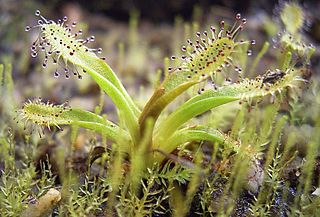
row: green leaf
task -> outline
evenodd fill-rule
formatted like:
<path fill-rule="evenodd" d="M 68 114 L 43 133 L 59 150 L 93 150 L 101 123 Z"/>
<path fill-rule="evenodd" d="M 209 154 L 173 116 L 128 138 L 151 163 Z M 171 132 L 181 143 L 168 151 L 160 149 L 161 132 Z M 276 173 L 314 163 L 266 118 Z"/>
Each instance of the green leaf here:
<path fill-rule="evenodd" d="M 170 137 L 181 125 L 185 123 L 192 118 L 220 105 L 240 99 L 236 97 L 220 96 L 216 97 L 208 97 L 204 99 L 198 100 L 192 103 L 187 103 L 183 105 L 178 109 L 171 114 L 159 125 L 158 130 L 155 135 L 155 139 L 156 143 L 155 145 L 161 144 L 165 144 L 166 139 Z"/>
<path fill-rule="evenodd" d="M 281 19 L 285 26 L 287 31 L 294 35 L 302 26 L 304 21 L 304 14 L 302 9 L 297 3 L 293 2 L 286 2 L 284 5 L 283 10 L 282 10 L 280 15 Z"/>
<path fill-rule="evenodd" d="M 155 119 L 156 120 L 165 107 L 170 103 L 178 96 L 188 89 L 188 88 L 199 82 L 188 82 L 180 85 L 168 92 L 165 91 L 165 88 L 160 88 L 157 90 L 155 92 L 145 107 L 145 108 L 142 113 L 139 120 L 140 126 L 144 127 L 144 125 L 146 118 L 151 117 Z"/>
<path fill-rule="evenodd" d="M 125 123 L 128 128 L 133 141 L 137 143 L 139 137 L 138 118 L 140 112 L 128 94 L 120 81 L 107 63 L 98 57 L 94 52 L 95 49 L 91 49 L 85 46 L 86 42 L 94 39 L 94 37 L 84 40 L 76 38 L 77 36 L 70 33 L 68 28 L 51 20 L 48 21 L 42 17 L 43 21 L 39 25 L 42 37 L 39 37 L 39 40 L 32 47 L 36 47 L 38 42 L 40 44 L 45 42 L 50 44 L 52 52 L 51 57 L 57 62 L 60 60 L 66 66 L 66 70 L 68 73 L 68 66 L 72 65 L 75 67 L 70 67 L 79 77 L 83 77 L 76 68 L 80 68 L 87 72 L 96 82 L 109 96 L 115 104 L 118 109 L 125 115 Z M 32 48 L 32 55 L 37 57 L 37 51 Z M 45 67 L 47 63 L 43 63 Z M 29 26 L 27 29 L 31 29 Z"/>
<path fill-rule="evenodd" d="M 92 130 L 96 132 L 106 136 L 110 139 L 115 141 L 119 138 L 116 137 L 122 136 L 129 141 L 129 135 L 123 130 L 113 123 L 104 119 L 104 118 L 93 113 L 84 110 L 78 109 L 72 109 L 64 105 L 55 105 L 44 103 L 39 100 L 34 100 L 26 103 L 20 112 L 22 116 L 22 118 L 31 121 L 35 124 L 47 127 L 50 129 L 50 126 L 56 126 L 60 129 L 60 125 L 72 125 L 81 127 Z"/>
<path fill-rule="evenodd" d="M 225 137 L 222 133 L 217 130 L 203 126 L 198 126 L 194 127 L 190 127 L 179 130 L 175 132 L 165 144 L 158 148 L 167 153 L 171 153 L 173 151 L 179 146 L 187 142 L 198 141 L 210 141 L 215 143 L 221 143 L 220 144 L 225 142 Z M 161 162 L 164 158 L 164 156 L 156 152 L 155 151 L 154 160 L 154 161 L 159 162 Z M 156 148 L 158 147 L 153 147 Z"/>
<path fill-rule="evenodd" d="M 233 27 L 229 32 L 223 27 L 217 36 L 214 27 L 211 28 L 212 34 L 208 34 L 207 32 L 203 33 L 205 37 L 199 43 L 199 40 L 193 43 L 190 40 L 189 46 L 182 49 L 187 54 L 182 57 L 182 63 L 168 75 L 159 88 L 155 92 L 147 104 L 139 119 L 140 126 L 143 130 L 145 121 L 148 117 L 152 117 L 155 121 L 166 106 L 185 91 L 192 86 L 206 80 L 211 77 L 216 73 L 220 72 L 235 51 L 235 49 L 238 45 L 245 44 L 244 42 L 239 43 L 234 41 L 238 32 L 242 29 L 245 22 Z"/>
<path fill-rule="evenodd" d="M 126 126 L 127 126 L 131 136 L 134 143 L 136 145 L 139 139 L 139 134 L 138 119 L 135 114 L 135 112 L 125 98 L 121 93 L 109 80 L 104 77 L 99 73 L 95 71 L 90 68 L 87 68 L 88 73 L 92 76 L 97 83 L 110 97 L 113 101 L 117 107 L 124 115 L 124 119 Z"/>
<path fill-rule="evenodd" d="M 160 146 L 166 143 L 167 139 L 182 125 L 194 117 L 220 105 L 241 99 L 249 99 L 255 97 L 261 97 L 270 94 L 274 95 L 277 92 L 281 92 L 282 89 L 286 87 L 292 87 L 295 81 L 302 80 L 296 76 L 297 71 L 293 69 L 289 69 L 285 72 L 278 70 L 275 72 L 267 71 L 263 76 L 259 76 L 252 80 L 246 79 L 239 83 L 236 83 L 222 87 L 217 90 L 208 90 L 203 93 L 192 98 L 181 106 L 160 123 L 156 130 L 154 140 L 155 146 Z M 277 72 L 279 76 L 275 78 L 274 73 Z"/>

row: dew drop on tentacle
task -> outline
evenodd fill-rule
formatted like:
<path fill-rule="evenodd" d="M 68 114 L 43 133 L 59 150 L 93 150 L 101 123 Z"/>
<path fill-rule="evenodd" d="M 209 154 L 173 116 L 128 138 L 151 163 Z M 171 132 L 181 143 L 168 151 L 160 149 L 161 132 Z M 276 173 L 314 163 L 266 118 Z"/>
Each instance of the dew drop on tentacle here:
<path fill-rule="evenodd" d="M 32 45 L 30 49 L 31 49 L 32 52 L 36 52 L 36 46 L 34 45 Z"/>
<path fill-rule="evenodd" d="M 55 69 L 54 76 L 56 78 L 58 78 L 60 75 L 60 73 L 56 70 Z"/>
<path fill-rule="evenodd" d="M 217 29 L 213 26 L 211 26 L 210 29 L 213 35 L 215 34 L 216 30 Z"/>
<path fill-rule="evenodd" d="M 40 14 L 40 10 L 36 10 L 35 12 L 35 16 L 40 16 L 41 12 Z"/>
<path fill-rule="evenodd" d="M 203 34 L 206 38 L 208 35 L 207 31 L 204 31 Z"/>
<path fill-rule="evenodd" d="M 225 61 L 225 67 L 229 68 L 230 67 L 231 63 L 227 61 Z"/>
<path fill-rule="evenodd" d="M 252 54 L 252 50 L 248 50 L 247 53 L 248 56 L 251 56 Z"/>
<path fill-rule="evenodd" d="M 238 71 L 238 73 L 242 71 L 242 70 L 239 66 L 235 66 L 234 68 L 237 73 Z"/>
<path fill-rule="evenodd" d="M 26 33 L 27 32 L 31 30 L 31 27 L 30 26 L 26 26 L 25 29 Z"/>
<path fill-rule="evenodd" d="M 31 55 L 33 58 L 37 57 L 37 52 L 32 52 Z"/>
<path fill-rule="evenodd" d="M 226 23 L 222 20 L 220 23 L 220 26 L 221 30 L 224 30 L 225 24 Z"/>
<path fill-rule="evenodd" d="M 232 83 L 232 79 L 228 77 L 226 78 L 225 79 L 225 84 L 228 85 Z"/>
<path fill-rule="evenodd" d="M 191 46 L 193 46 L 193 44 L 191 40 L 189 39 L 187 39 L 187 43 Z"/>

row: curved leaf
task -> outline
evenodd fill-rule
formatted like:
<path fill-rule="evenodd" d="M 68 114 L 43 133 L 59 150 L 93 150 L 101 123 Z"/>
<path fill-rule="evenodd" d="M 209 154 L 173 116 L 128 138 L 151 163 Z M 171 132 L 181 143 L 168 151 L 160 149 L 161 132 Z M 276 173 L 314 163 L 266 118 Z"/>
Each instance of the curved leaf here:
<path fill-rule="evenodd" d="M 292 87 L 295 81 L 302 80 L 296 76 L 297 72 L 294 69 L 284 72 L 277 70 L 278 75 L 274 72 L 268 71 L 262 76 L 259 76 L 253 80 L 245 79 L 241 82 L 222 87 L 217 90 L 207 90 L 202 94 L 194 97 L 189 100 L 167 117 L 164 121 L 160 123 L 155 134 L 154 141 L 155 144 L 162 144 L 183 124 L 192 118 L 220 105 L 241 99 L 245 99 L 263 96 L 270 94 L 274 95 L 277 92 L 281 92 L 282 89 L 286 87 Z"/>
<path fill-rule="evenodd" d="M 111 122 L 106 120 L 102 117 L 93 113 L 84 110 L 78 109 L 72 109 L 64 105 L 55 105 L 49 104 L 44 103 L 39 100 L 34 100 L 26 103 L 21 110 L 21 114 L 23 119 L 29 120 L 38 125 L 45 126 L 50 129 L 50 126 L 56 126 L 60 129 L 60 125 L 73 125 L 89 129 L 106 136 L 116 142 L 118 136 L 124 136 L 125 140 L 129 141 L 129 135 L 125 131 L 121 129 L 115 124 Z"/>
<path fill-rule="evenodd" d="M 79 34 L 75 33 L 75 34 L 70 33 L 71 28 L 64 26 L 64 22 L 61 23 L 46 19 L 40 15 L 40 11 L 35 12 L 41 19 L 38 26 L 40 30 L 40 37 L 33 44 L 31 48 L 31 55 L 36 58 L 37 54 L 37 46 L 42 46 L 43 43 L 50 44 L 52 50 L 45 52 L 50 52 L 50 55 L 56 64 L 60 60 L 65 66 L 65 73 L 68 74 L 70 70 L 81 79 L 82 76 L 77 69 L 79 67 L 89 74 L 96 82 L 110 97 L 120 111 L 125 114 L 125 123 L 129 130 L 132 138 L 134 142 L 137 142 L 139 135 L 139 130 L 137 120 L 140 112 L 116 75 L 107 63 L 98 57 L 94 52 L 100 49 L 91 49 L 85 46 L 86 43 L 94 40 L 94 35 L 86 39 L 81 39 L 77 38 Z M 42 63 L 45 68 L 47 64 L 47 59 Z M 29 31 L 32 27 L 27 27 L 26 30 Z"/>
<path fill-rule="evenodd" d="M 237 45 L 244 44 L 235 41 L 235 38 L 238 32 L 243 29 L 244 22 L 228 30 L 222 27 L 217 35 L 215 28 L 211 27 L 211 35 L 206 32 L 203 33 L 205 37 L 201 39 L 201 43 L 198 39 L 194 43 L 188 40 L 189 47 L 183 47 L 182 51 L 187 53 L 181 57 L 182 63 L 168 75 L 161 85 L 148 102 L 139 119 L 140 127 L 144 128 L 144 123 L 147 118 L 151 117 L 156 120 L 164 108 L 171 102 L 189 88 L 211 77 L 216 73 L 221 71 L 225 64 L 233 54 Z M 200 33 L 196 34 L 200 37 Z"/>
<path fill-rule="evenodd" d="M 194 127 L 190 127 L 182 129 L 177 131 L 170 137 L 165 144 L 159 147 L 155 147 L 153 148 L 160 149 L 166 153 L 170 153 L 176 149 L 179 146 L 187 142 L 198 141 L 210 141 L 215 143 L 219 143 L 221 144 L 226 142 L 225 135 L 218 131 L 207 127 L 201 126 L 198 126 Z M 162 155 L 156 152 L 155 151 L 154 157 L 154 161 L 159 162 L 163 161 L 165 156 Z"/>

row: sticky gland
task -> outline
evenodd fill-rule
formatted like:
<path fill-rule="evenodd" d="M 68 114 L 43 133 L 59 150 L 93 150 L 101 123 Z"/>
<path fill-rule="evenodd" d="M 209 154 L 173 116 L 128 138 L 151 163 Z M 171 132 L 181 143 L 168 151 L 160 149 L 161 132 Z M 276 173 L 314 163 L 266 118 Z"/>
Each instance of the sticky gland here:
<path fill-rule="evenodd" d="M 31 57 L 37 57 L 39 52 L 44 52 L 44 60 L 42 64 L 43 68 L 47 68 L 48 64 L 49 57 L 51 57 L 53 61 L 53 64 L 60 65 L 62 66 L 66 78 L 70 78 L 70 73 L 82 80 L 82 74 L 79 72 L 78 67 L 82 68 L 83 63 L 82 59 L 87 56 L 94 57 L 98 58 L 95 53 L 102 53 L 102 48 L 92 49 L 84 46 L 94 41 L 96 37 L 92 36 L 85 39 L 80 39 L 79 36 L 83 34 L 81 29 L 74 33 L 74 29 L 76 26 L 76 22 L 72 22 L 72 24 L 65 24 L 69 19 L 65 16 L 63 19 L 56 22 L 52 20 L 48 20 L 42 16 L 38 9 L 34 14 L 40 18 L 37 25 L 31 27 L 26 25 L 25 31 L 29 31 L 34 28 L 41 29 L 37 38 L 33 43 L 31 47 Z M 55 77 L 59 77 L 60 73 L 56 67 L 54 74 Z M 85 73 L 85 69 L 81 70 Z"/>

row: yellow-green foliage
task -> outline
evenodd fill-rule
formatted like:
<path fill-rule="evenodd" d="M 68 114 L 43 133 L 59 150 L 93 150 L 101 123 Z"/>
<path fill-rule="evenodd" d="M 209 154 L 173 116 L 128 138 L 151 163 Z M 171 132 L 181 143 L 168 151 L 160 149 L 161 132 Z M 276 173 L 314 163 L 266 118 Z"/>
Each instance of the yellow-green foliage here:
<path fill-rule="evenodd" d="M 90 112 L 79 109 L 72 109 L 65 104 L 59 105 L 55 105 L 48 103 L 43 103 L 40 98 L 35 100 L 26 102 L 23 107 L 20 111 L 20 115 L 16 118 L 22 117 L 20 118 L 25 119 L 28 121 L 31 121 L 35 124 L 50 128 L 50 126 L 55 126 L 60 128 L 60 125 L 67 125 L 80 126 L 89 129 L 93 130 L 115 141 L 118 134 L 121 133 L 124 139 L 128 141 L 128 134 L 125 132 L 120 130 L 118 126 L 111 122 L 106 120 L 102 117 L 97 115 Z"/>
<path fill-rule="evenodd" d="M 293 1 L 291 2 L 285 2 L 282 10 L 280 14 L 281 19 L 284 25 L 286 30 L 293 35 L 297 35 L 296 34 L 302 27 L 304 23 L 304 13 L 300 5 Z"/>
<path fill-rule="evenodd" d="M 281 20 L 284 24 L 285 28 L 281 37 L 281 46 L 287 51 L 294 51 L 297 55 L 302 56 L 306 56 L 308 60 L 315 49 L 311 46 L 307 45 L 303 40 L 303 35 L 301 34 L 303 26 L 305 22 L 305 18 L 303 9 L 298 3 L 292 2 L 285 2 L 281 10 L 280 15 Z"/>
<path fill-rule="evenodd" d="M 231 29 L 226 29 L 224 21 L 221 21 L 219 30 L 212 26 L 211 25 L 210 32 L 204 31 L 203 33 L 197 32 L 196 35 L 197 39 L 192 42 L 189 38 L 187 41 L 188 45 L 182 47 L 182 52 L 186 54 L 181 56 L 182 62 L 175 68 L 169 66 L 169 72 L 171 72 L 162 83 L 155 91 L 142 112 L 139 122 L 143 126 L 146 119 L 150 117 L 157 119 L 163 109 L 178 96 L 194 85 L 206 80 L 211 77 L 214 82 L 214 75 L 221 74 L 222 70 L 233 61 L 233 54 L 237 52 L 237 47 L 243 44 L 247 44 L 248 41 L 244 42 L 244 41 L 237 42 L 236 37 L 243 28 L 246 22 L 245 18 L 241 19 L 241 14 L 236 14 L 236 23 Z M 177 60 L 174 55 L 171 60 Z"/>

